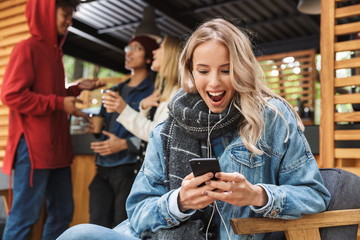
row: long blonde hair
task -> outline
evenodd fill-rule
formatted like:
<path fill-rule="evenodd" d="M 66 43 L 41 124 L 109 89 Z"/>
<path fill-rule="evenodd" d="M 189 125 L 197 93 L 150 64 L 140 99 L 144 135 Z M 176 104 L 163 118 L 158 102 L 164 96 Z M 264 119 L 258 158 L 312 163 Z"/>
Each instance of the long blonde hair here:
<path fill-rule="evenodd" d="M 166 36 L 163 41 L 164 54 L 157 77 L 155 83 L 155 88 L 158 89 L 164 88 L 161 95 L 160 101 L 167 101 L 171 96 L 174 90 L 179 88 L 178 73 L 178 66 L 179 58 L 181 50 L 180 43 L 179 39 L 171 36 Z"/>
<path fill-rule="evenodd" d="M 302 131 L 304 127 L 299 116 L 290 104 L 284 99 L 273 92 L 263 84 L 264 74 L 253 53 L 250 41 L 246 34 L 229 22 L 221 18 L 217 18 L 201 24 L 188 40 L 180 56 L 179 68 L 181 85 L 186 92 L 197 92 L 192 74 L 192 59 L 194 50 L 201 44 L 210 40 L 219 42 L 225 45 L 229 51 L 230 65 L 230 76 L 232 85 L 236 91 L 233 102 L 237 108 L 244 116 L 245 120 L 239 124 L 239 132 L 244 144 L 249 151 L 258 154 L 263 154 L 262 148 L 258 148 L 258 144 L 265 129 L 265 123 L 263 117 L 265 110 L 265 106 L 268 106 L 283 118 L 287 126 L 289 136 L 289 128 L 283 116 L 275 107 L 268 103 L 267 98 L 275 98 L 280 99 L 287 104 L 297 118 L 297 124 Z"/>

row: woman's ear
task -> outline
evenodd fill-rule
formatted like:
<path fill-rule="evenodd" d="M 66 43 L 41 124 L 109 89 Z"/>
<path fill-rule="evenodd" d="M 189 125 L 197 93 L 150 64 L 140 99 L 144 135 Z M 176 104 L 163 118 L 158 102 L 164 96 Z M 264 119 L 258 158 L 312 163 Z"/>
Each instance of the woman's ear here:
<path fill-rule="evenodd" d="M 146 59 L 146 63 L 149 64 L 151 64 L 151 60 L 150 59 Z"/>

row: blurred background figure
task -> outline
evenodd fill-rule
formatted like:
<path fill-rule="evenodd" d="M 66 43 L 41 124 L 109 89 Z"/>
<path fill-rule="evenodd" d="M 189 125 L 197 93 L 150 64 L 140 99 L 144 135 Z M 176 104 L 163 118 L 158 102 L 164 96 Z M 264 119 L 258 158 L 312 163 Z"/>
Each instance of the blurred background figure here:
<path fill-rule="evenodd" d="M 154 71 L 158 72 L 155 84 L 155 90 L 153 94 L 141 101 L 140 108 L 140 113 L 127 104 L 121 96 L 117 96 L 115 92 L 111 92 L 111 97 L 105 100 L 104 101 L 104 106 L 112 111 L 116 111 L 120 114 L 117 120 L 120 123 L 130 132 L 144 141 L 148 141 L 150 133 L 155 126 L 166 119 L 168 115 L 167 105 L 171 98 L 179 88 L 178 79 L 178 63 L 180 51 L 181 51 L 179 39 L 171 36 L 166 36 L 158 49 L 153 51 L 154 58 L 151 68 Z"/>
<path fill-rule="evenodd" d="M 68 228 L 73 216 L 73 201 L 70 165 L 73 158 L 73 151 L 69 128 L 68 114 L 88 118 L 88 116 L 75 107 L 76 96 L 83 90 L 96 88 L 96 81 L 86 79 L 71 87 L 66 90 L 64 71 L 62 60 L 62 48 L 68 28 L 72 23 L 72 15 L 80 0 L 52 0 L 46 1 L 28 0 L 25 12 L 31 36 L 18 44 L 14 48 L 4 76 L 1 95 L 1 101 L 10 108 L 9 131 L 4 164 L 2 171 L 10 176 L 14 168 L 13 193 L 13 200 L 9 216 L 6 222 L 3 239 L 14 239 L 21 240 L 29 237 L 31 227 L 38 221 L 45 198 L 47 216 L 42 235 L 42 239 L 54 239 Z"/>
<path fill-rule="evenodd" d="M 140 140 L 128 131 L 127 131 L 123 125 L 116 121 L 119 114 L 108 109 L 106 109 L 102 106 L 100 115 L 104 116 L 105 122 L 104 130 L 100 137 L 100 141 L 91 143 L 91 148 L 96 154 L 96 161 L 97 169 L 96 174 L 90 185 L 90 223 L 96 224 L 107 227 L 113 227 L 122 221 L 127 218 L 125 207 L 125 202 L 130 190 L 135 177 L 135 173 L 137 157 L 140 147 Z M 158 45 L 154 39 L 146 36 L 137 36 L 129 41 L 128 46 L 125 47 L 125 67 L 131 71 L 131 77 L 126 81 L 112 87 L 112 94 L 121 96 L 133 109 L 138 109 L 140 101 L 151 94 L 154 89 L 154 83 L 150 69 L 153 57 L 152 51 L 157 49 Z M 110 97 L 107 91 L 103 97 L 105 102 Z"/>
<path fill-rule="evenodd" d="M 109 110 L 118 112 L 120 114 L 117 120 L 120 123 L 130 132 L 142 140 L 138 157 L 137 158 L 137 170 L 140 168 L 144 159 L 146 148 L 150 133 L 155 126 L 166 119 L 168 115 L 167 105 L 171 98 L 179 88 L 178 77 L 178 62 L 181 49 L 179 39 L 171 36 L 166 36 L 162 42 L 159 48 L 153 51 L 154 58 L 151 67 L 153 71 L 158 72 L 155 84 L 155 89 L 154 93 L 140 102 L 140 113 L 127 104 L 122 97 L 113 92 L 110 93 L 110 97 L 104 101 L 104 106 Z"/>

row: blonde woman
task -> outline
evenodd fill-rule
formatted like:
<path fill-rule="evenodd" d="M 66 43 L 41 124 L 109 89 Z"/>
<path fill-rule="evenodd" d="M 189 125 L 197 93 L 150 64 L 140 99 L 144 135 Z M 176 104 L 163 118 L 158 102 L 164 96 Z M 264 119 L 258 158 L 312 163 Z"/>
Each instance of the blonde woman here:
<path fill-rule="evenodd" d="M 115 94 L 103 101 L 106 108 L 111 110 L 116 111 L 120 114 L 117 120 L 120 123 L 130 132 L 139 138 L 147 142 L 149 138 L 150 133 L 159 123 L 164 121 L 168 116 L 167 106 L 171 98 L 179 88 L 178 79 L 178 64 L 180 52 L 180 43 L 178 39 L 170 36 L 166 36 L 158 49 L 153 51 L 153 61 L 151 67 L 153 71 L 158 72 L 155 84 L 155 90 L 153 94 L 141 101 L 140 106 L 140 113 L 132 108 L 120 97 Z M 153 107 L 157 109 L 153 112 Z"/>
<path fill-rule="evenodd" d="M 99 235 L 106 233 L 106 239 L 242 239 L 263 239 L 269 237 L 264 234 L 246 235 L 235 235 L 230 225 L 230 218 L 244 218 L 252 216 L 291 219 L 325 210 L 330 200 L 330 195 L 324 185 L 315 160 L 302 131 L 303 127 L 296 113 L 287 102 L 266 88 L 261 82 L 261 71 L 253 54 L 249 40 L 243 32 L 227 21 L 220 19 L 214 19 L 203 24 L 194 32 L 187 42 L 180 57 L 180 78 L 183 89 L 176 94 L 169 104 L 169 118 L 162 124 L 156 127 L 151 134 L 144 164 L 135 181 L 127 202 L 128 219 L 112 230 L 85 225 L 69 234 L 78 233 L 77 237 L 87 236 L 85 232 L 91 229 Z M 212 158 L 218 158 L 222 172 L 210 172 L 194 177 L 188 161 L 193 158 Z"/>

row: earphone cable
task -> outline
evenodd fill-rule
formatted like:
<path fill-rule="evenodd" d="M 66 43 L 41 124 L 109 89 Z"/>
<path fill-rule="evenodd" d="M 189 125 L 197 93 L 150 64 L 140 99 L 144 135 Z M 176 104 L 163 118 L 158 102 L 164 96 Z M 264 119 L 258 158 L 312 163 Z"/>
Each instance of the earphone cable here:
<path fill-rule="evenodd" d="M 233 98 L 227 113 L 224 117 L 214 124 L 214 125 L 210 130 L 210 116 L 211 112 L 209 107 L 208 122 L 208 128 L 207 147 L 207 156 L 208 158 L 212 157 L 212 148 L 210 138 L 211 133 L 217 125 L 223 121 L 229 114 L 231 109 L 231 107 L 233 104 Z M 231 240 L 231 238 L 228 229 L 224 220 L 221 214 L 217 205 L 216 200 L 215 202 L 214 200 L 212 213 L 206 230 L 206 240 L 208 240 L 208 231 L 210 227 L 211 222 L 214 216 L 215 211 L 215 207 L 220 217 L 222 222 L 224 225 L 229 240 Z"/>

